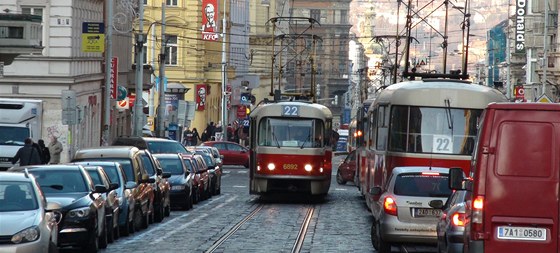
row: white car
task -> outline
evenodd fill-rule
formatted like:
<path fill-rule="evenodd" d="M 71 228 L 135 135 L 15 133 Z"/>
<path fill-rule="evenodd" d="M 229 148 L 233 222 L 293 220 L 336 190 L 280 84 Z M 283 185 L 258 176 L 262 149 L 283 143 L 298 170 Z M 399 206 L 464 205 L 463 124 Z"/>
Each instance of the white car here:
<path fill-rule="evenodd" d="M 0 172 L 0 252 L 27 252 L 31 253 L 40 252 L 58 252 L 57 244 L 58 236 L 58 226 L 61 216 L 56 210 L 60 209 L 60 204 L 53 202 L 47 203 L 46 199 L 40 190 L 39 186 L 32 175 L 25 170 L 23 173 L 11 172 Z"/>
<path fill-rule="evenodd" d="M 379 196 L 379 201 L 372 203 L 372 212 L 374 219 L 371 230 L 371 237 L 372 243 L 379 253 L 386 253 L 391 252 L 391 245 L 420 244 L 430 247 L 435 251 L 437 244 L 437 238 L 436 225 L 442 213 L 441 208 L 434 208 L 437 204 L 441 207 L 452 192 L 449 186 L 448 168 L 420 167 L 398 167 L 394 168 L 385 188 L 375 187 L 371 189 L 371 194 Z"/>

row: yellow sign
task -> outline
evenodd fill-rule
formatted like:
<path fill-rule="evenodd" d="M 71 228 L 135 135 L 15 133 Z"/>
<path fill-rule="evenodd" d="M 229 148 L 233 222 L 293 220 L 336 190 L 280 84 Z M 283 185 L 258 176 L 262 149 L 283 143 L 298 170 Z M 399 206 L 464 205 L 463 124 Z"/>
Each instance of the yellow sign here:
<path fill-rule="evenodd" d="M 155 131 L 154 121 L 154 117 L 147 117 L 147 124 L 149 127 L 150 131 Z"/>
<path fill-rule="evenodd" d="M 543 95 L 537 99 L 537 102 L 542 103 L 552 103 L 552 100 L 545 94 Z"/>
<path fill-rule="evenodd" d="M 82 52 L 96 52 L 100 53 L 104 52 L 105 38 L 105 34 L 100 34 L 88 33 L 86 34 L 82 34 Z"/>

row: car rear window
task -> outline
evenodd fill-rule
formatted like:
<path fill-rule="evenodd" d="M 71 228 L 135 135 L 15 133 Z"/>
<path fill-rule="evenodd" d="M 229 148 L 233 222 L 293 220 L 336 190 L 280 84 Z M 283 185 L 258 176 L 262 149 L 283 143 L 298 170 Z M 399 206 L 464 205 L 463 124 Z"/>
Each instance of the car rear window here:
<path fill-rule="evenodd" d="M 127 180 L 127 181 L 131 181 L 134 182 L 135 178 L 134 173 L 130 159 L 122 158 L 99 157 L 88 159 L 82 159 L 78 161 L 108 161 L 120 163 L 126 176 Z"/>
<path fill-rule="evenodd" d="M 411 196 L 424 197 L 447 197 L 453 192 L 448 186 L 448 174 L 431 175 L 427 175 L 419 173 L 408 173 L 398 175 L 395 182 L 394 191 L 395 195 Z"/>
<path fill-rule="evenodd" d="M 151 153 L 155 154 L 164 153 L 181 153 L 190 154 L 187 150 L 181 143 L 177 142 L 172 142 L 168 141 L 162 142 L 161 142 L 152 141 L 148 142 L 148 149 Z"/>
<path fill-rule="evenodd" d="M 85 181 L 84 176 L 79 170 L 69 170 L 65 169 L 63 170 L 31 170 L 30 172 L 35 176 L 37 181 L 45 195 L 48 196 L 52 193 L 64 193 L 85 192 L 89 191 Z"/>
<path fill-rule="evenodd" d="M 147 154 L 143 154 L 141 155 L 144 167 L 149 175 L 155 175 L 156 173 L 151 160 L 148 156 Z"/>
<path fill-rule="evenodd" d="M 178 159 L 173 159 L 159 158 L 160 164 L 161 162 L 162 167 L 165 172 L 168 172 L 173 175 L 180 175 L 184 173 L 181 159 L 177 158 Z"/>

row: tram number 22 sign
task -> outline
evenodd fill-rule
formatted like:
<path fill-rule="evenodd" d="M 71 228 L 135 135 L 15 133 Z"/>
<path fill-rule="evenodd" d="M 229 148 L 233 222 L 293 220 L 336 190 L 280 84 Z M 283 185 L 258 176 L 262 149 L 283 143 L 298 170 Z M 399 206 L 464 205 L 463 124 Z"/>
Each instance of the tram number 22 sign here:
<path fill-rule="evenodd" d="M 453 140 L 452 136 L 446 135 L 434 135 L 433 137 L 432 150 L 433 153 L 445 153 L 449 154 L 453 153 Z"/>
<path fill-rule="evenodd" d="M 282 116 L 299 116 L 299 106 L 286 105 L 282 107 Z"/>

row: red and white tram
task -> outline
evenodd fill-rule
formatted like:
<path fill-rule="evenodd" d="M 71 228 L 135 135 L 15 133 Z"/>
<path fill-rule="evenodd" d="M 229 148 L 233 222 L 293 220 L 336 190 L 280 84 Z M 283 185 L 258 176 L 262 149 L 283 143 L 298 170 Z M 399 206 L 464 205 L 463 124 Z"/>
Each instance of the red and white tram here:
<path fill-rule="evenodd" d="M 250 194 L 258 194 L 292 192 L 310 193 L 312 195 L 327 195 L 331 183 L 332 159 L 331 135 L 332 131 L 332 113 L 328 108 L 322 105 L 307 102 L 292 101 L 261 104 L 250 113 Z"/>
<path fill-rule="evenodd" d="M 485 86 L 475 85 L 465 81 L 442 79 L 432 79 L 434 80 L 408 81 L 392 85 L 381 91 L 368 111 L 365 127 L 364 145 L 359 149 L 359 167 L 365 177 L 360 182 L 360 188 L 365 197 L 369 208 L 372 201 L 376 201 L 379 196 L 371 195 L 368 190 L 377 185 L 383 189 L 393 168 L 399 166 L 413 166 L 460 167 L 468 174 L 477 131 L 478 120 L 483 110 L 489 103 L 507 101 L 506 97 L 497 90 Z"/>

